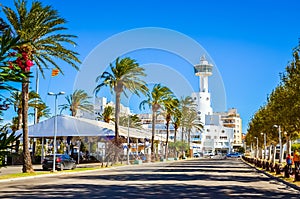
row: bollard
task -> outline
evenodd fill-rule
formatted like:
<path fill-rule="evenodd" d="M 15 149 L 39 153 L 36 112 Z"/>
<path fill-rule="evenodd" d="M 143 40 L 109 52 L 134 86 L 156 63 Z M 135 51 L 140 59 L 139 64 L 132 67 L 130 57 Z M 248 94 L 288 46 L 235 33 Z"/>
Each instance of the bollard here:
<path fill-rule="evenodd" d="M 288 165 L 287 164 L 284 168 L 284 176 L 285 178 L 289 178 L 290 176 L 290 166 Z"/>
<path fill-rule="evenodd" d="M 270 165 L 270 164 L 267 160 L 266 165 L 266 171 L 270 171 L 270 167 L 269 169 Z"/>
<path fill-rule="evenodd" d="M 275 172 L 274 167 L 274 163 L 271 163 L 270 166 L 270 170 L 271 172 Z"/>
<path fill-rule="evenodd" d="M 295 168 L 295 181 L 300 181 L 300 177 L 299 168 Z"/>
<path fill-rule="evenodd" d="M 275 170 L 276 174 L 281 174 L 281 169 L 280 171 L 281 164 L 277 163 L 275 165 Z"/>

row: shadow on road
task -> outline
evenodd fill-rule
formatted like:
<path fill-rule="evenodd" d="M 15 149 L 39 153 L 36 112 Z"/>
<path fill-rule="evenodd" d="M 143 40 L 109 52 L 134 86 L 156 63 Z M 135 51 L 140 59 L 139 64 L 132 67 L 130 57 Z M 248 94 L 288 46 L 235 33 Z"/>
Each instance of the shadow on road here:
<path fill-rule="evenodd" d="M 242 172 L 249 173 L 238 166 L 239 163 L 233 164 L 231 168 L 236 168 L 235 172 L 240 173 L 240 175 L 226 175 L 227 170 L 222 168 L 218 171 L 210 170 L 210 168 L 217 168 L 218 161 L 206 162 L 206 166 L 199 161 L 191 161 L 174 165 L 172 164 L 164 168 L 154 165 L 153 166 L 158 168 L 151 173 L 141 172 L 143 167 L 136 167 L 137 169 L 122 170 L 123 173 L 118 172 L 106 173 L 101 171 L 97 174 L 83 174 L 76 176 L 68 176 L 68 183 L 55 185 L 51 184 L 37 185 L 19 185 L 19 187 L 14 187 L 18 191 L 5 191 L 5 198 L 27 198 L 33 199 L 54 197 L 57 199 L 64 198 L 86 198 L 90 199 L 107 198 L 175 198 L 214 198 L 218 199 L 235 198 L 299 198 L 299 193 L 289 193 L 285 194 L 279 190 L 269 190 L 256 188 L 250 184 L 262 181 L 270 181 L 270 179 L 265 177 L 258 177 L 257 175 L 243 176 Z M 67 176 L 56 176 L 58 183 Z M 247 185 L 232 185 L 233 182 L 245 183 Z M 221 181 L 222 182 L 226 181 L 228 184 L 217 184 Z M 196 170 L 202 172 L 201 174 L 195 174 Z M 217 175 L 218 172 L 222 172 L 222 175 Z M 136 173 L 137 170 L 142 173 Z M 217 183 L 208 183 L 211 181 Z"/>

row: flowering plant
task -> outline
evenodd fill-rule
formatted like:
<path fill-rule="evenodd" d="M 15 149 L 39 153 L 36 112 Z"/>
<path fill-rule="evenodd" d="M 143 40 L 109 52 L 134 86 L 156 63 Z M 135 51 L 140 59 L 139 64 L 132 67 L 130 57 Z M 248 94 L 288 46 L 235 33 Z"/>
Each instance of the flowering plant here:
<path fill-rule="evenodd" d="M 31 50 L 28 46 L 24 45 L 23 46 L 14 48 L 14 50 L 17 52 L 12 52 L 7 55 L 10 57 L 16 57 L 16 59 L 12 61 L 8 61 L 8 65 L 10 69 L 15 70 L 13 69 L 19 68 L 23 71 L 25 72 L 29 72 L 31 67 L 34 65 L 31 58 Z"/>

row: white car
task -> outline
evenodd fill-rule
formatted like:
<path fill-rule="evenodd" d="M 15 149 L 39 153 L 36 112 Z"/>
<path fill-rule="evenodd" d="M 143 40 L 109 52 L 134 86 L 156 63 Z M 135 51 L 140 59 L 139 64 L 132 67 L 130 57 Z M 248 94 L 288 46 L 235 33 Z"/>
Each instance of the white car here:
<path fill-rule="evenodd" d="M 197 152 L 194 152 L 193 155 L 194 158 L 199 158 L 200 156 L 201 155 Z"/>

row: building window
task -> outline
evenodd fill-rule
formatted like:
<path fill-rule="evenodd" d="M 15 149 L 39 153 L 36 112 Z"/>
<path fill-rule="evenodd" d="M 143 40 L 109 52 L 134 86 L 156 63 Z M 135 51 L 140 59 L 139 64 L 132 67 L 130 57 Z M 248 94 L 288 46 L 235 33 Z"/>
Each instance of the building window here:
<path fill-rule="evenodd" d="M 211 136 L 206 136 L 206 139 L 211 139 Z"/>
<path fill-rule="evenodd" d="M 210 129 L 207 129 L 207 132 L 210 132 Z"/>
<path fill-rule="evenodd" d="M 222 133 L 225 133 L 225 130 L 222 130 Z"/>

